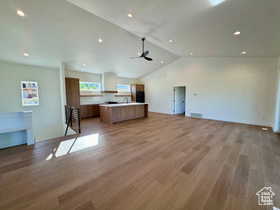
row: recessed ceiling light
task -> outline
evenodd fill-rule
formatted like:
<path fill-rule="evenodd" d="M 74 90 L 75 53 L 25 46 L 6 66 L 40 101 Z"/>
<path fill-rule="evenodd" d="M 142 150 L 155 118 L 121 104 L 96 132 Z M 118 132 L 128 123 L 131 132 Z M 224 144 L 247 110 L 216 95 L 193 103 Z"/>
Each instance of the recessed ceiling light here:
<path fill-rule="evenodd" d="M 29 55 L 29 53 L 26 52 L 22 54 L 25 56 L 26 57 L 30 56 Z"/>
<path fill-rule="evenodd" d="M 100 37 L 98 40 L 99 43 L 102 43 L 103 41 Z"/>
<path fill-rule="evenodd" d="M 191 52 L 188 54 L 191 56 L 194 54 Z"/>
<path fill-rule="evenodd" d="M 132 13 L 128 13 L 128 15 L 126 15 L 130 18 L 133 18 L 133 14 Z"/>
<path fill-rule="evenodd" d="M 242 51 L 241 54 L 242 55 L 246 55 L 248 53 L 246 51 Z"/>
<path fill-rule="evenodd" d="M 159 62 L 162 64 L 164 64 L 164 61 L 162 60 Z"/>
<path fill-rule="evenodd" d="M 242 33 L 239 31 L 235 31 L 233 34 L 236 36 L 240 35 Z"/>
<path fill-rule="evenodd" d="M 21 17 L 24 17 L 25 15 L 25 13 L 21 10 L 17 10 L 17 15 Z"/>
<path fill-rule="evenodd" d="M 84 68 L 86 65 L 86 64 L 82 64 Z"/>
<path fill-rule="evenodd" d="M 174 42 L 171 38 L 169 41 L 169 43 L 173 43 Z"/>

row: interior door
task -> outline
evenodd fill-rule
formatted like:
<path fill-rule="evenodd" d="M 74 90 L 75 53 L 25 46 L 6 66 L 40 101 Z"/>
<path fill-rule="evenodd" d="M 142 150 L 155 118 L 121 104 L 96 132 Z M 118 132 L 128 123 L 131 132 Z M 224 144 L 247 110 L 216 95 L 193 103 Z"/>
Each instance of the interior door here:
<path fill-rule="evenodd" d="M 174 87 L 174 114 L 181 114 L 185 113 L 185 87 Z"/>

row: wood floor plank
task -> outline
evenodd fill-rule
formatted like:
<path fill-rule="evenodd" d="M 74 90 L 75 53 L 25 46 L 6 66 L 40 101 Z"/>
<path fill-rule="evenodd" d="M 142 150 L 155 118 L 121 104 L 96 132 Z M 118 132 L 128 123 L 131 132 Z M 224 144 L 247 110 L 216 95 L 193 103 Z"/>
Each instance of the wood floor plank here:
<path fill-rule="evenodd" d="M 87 119 L 82 122 L 82 134 L 77 140 L 75 136 L 64 137 L 40 142 L 33 146 L 21 146 L 0 151 L 0 209 L 11 210 L 23 209 L 28 210 L 44 209 L 49 210 L 132 210 L 224 210 L 245 210 L 272 209 L 258 206 L 256 192 L 265 186 L 271 186 L 277 195 L 274 201 L 275 205 L 280 205 L 280 172 L 279 168 L 280 160 L 280 137 L 270 131 L 263 131 L 261 127 L 199 119 L 194 119 L 178 116 L 150 113 L 149 118 L 129 121 L 112 125 L 103 124 L 97 119 Z"/>
<path fill-rule="evenodd" d="M 95 208 L 92 202 L 90 201 L 87 202 L 76 208 L 76 210 L 95 210 Z"/>
<path fill-rule="evenodd" d="M 210 209 L 223 210 L 225 207 L 226 202 L 230 187 L 233 175 L 233 169 L 227 165 L 226 164 L 223 168 L 221 173 L 215 185 L 209 195 L 204 207 L 205 210 Z"/>

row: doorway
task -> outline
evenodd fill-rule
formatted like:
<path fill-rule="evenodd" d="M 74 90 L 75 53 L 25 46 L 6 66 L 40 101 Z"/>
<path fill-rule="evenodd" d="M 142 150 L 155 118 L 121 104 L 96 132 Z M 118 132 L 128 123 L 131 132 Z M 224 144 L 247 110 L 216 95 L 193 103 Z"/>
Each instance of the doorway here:
<path fill-rule="evenodd" d="M 184 86 L 176 86 L 178 87 L 174 87 L 173 93 L 174 91 L 173 102 L 173 113 L 179 115 L 184 115 L 186 111 L 186 87 Z"/>

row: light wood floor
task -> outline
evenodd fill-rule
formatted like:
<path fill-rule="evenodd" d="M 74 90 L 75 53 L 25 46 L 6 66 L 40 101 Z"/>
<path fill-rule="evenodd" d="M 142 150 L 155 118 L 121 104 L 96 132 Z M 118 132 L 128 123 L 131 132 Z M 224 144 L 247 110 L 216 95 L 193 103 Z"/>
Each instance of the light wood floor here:
<path fill-rule="evenodd" d="M 199 210 L 240 210 L 271 209 L 257 206 L 256 192 L 265 186 L 271 186 L 276 195 L 274 200 L 275 206 L 280 207 L 280 138 L 270 131 L 262 131 L 260 127 L 188 118 L 158 114 L 150 114 L 149 119 L 143 119 L 112 125 L 99 124 L 98 119 L 83 121 L 83 132 L 86 137 L 75 140 L 54 140 L 38 143 L 34 148 L 23 146 L 0 151 L 0 209 L 7 210 L 11 209 L 46 210 L 59 209 L 132 210 L 169 210 L 176 209 Z"/>

